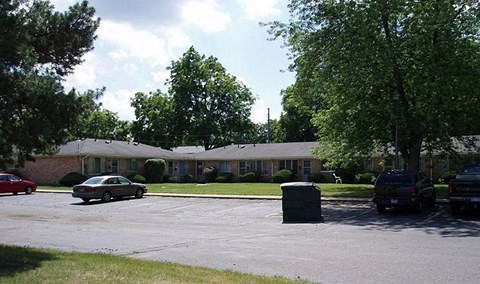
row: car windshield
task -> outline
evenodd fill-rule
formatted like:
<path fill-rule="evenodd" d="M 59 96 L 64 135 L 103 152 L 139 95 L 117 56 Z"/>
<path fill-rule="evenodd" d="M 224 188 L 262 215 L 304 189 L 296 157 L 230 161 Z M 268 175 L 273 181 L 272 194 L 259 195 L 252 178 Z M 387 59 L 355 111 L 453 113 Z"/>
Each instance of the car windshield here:
<path fill-rule="evenodd" d="M 91 178 L 85 181 L 83 184 L 101 184 L 104 179 L 105 178 L 99 177 L 93 177 L 95 178 Z"/>

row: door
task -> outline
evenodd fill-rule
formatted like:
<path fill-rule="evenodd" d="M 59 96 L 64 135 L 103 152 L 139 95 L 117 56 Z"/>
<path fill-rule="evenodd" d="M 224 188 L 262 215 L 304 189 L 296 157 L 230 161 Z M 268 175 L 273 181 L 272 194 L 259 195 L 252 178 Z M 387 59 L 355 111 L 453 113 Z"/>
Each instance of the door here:
<path fill-rule="evenodd" d="M 203 172 L 203 162 L 197 162 L 196 171 L 196 178 L 198 182 L 202 182 L 204 181 Z"/>
<path fill-rule="evenodd" d="M 107 179 L 105 183 L 107 185 L 106 186 L 114 198 L 115 197 L 127 195 L 126 193 L 128 189 L 124 186 L 122 186 L 122 185 L 117 177 L 114 177 Z"/>

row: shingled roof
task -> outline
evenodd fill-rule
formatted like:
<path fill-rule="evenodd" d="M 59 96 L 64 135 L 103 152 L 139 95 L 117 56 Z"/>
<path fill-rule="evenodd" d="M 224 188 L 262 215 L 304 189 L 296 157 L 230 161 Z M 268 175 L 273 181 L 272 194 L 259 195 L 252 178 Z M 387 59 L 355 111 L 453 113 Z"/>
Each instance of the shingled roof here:
<path fill-rule="evenodd" d="M 270 159 L 281 160 L 304 159 L 312 159 L 313 157 L 312 150 L 320 145 L 318 142 L 294 142 L 290 143 L 279 143 L 257 144 L 239 144 L 222 147 L 195 154 L 195 160 L 261 160 Z"/>
<path fill-rule="evenodd" d="M 72 141 L 60 147 L 57 156 L 71 156 L 84 155 L 112 157 L 127 158 L 160 158 L 164 159 L 187 160 L 192 158 L 191 156 L 159 148 L 136 142 L 132 142 L 100 139 L 84 139 L 82 140 Z"/>

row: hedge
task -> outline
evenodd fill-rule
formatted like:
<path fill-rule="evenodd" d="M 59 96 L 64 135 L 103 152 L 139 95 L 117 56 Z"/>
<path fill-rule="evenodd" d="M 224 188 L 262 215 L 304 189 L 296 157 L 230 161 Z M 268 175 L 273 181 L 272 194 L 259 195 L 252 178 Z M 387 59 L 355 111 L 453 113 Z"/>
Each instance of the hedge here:
<path fill-rule="evenodd" d="M 224 183 L 229 183 L 233 181 L 233 174 L 229 172 L 222 172 L 224 173 L 220 173 L 215 180 L 215 182 Z"/>
<path fill-rule="evenodd" d="M 63 186 L 73 186 L 77 184 L 81 184 L 82 183 L 88 179 L 88 177 L 81 174 L 77 172 L 71 172 L 67 174 L 59 180 L 59 184 Z"/>
<path fill-rule="evenodd" d="M 129 175 L 127 176 L 129 177 L 127 177 L 130 181 L 138 183 L 144 183 L 146 182 L 146 178 L 143 176 L 137 173 L 133 173 Z"/>
<path fill-rule="evenodd" d="M 275 183 L 282 183 L 289 182 L 293 181 L 293 174 L 291 170 L 285 169 L 283 169 L 273 174 L 272 181 Z"/>
<path fill-rule="evenodd" d="M 260 179 L 260 175 L 258 173 L 254 172 L 248 172 L 244 174 L 239 176 L 239 181 L 242 182 L 258 182 Z"/>
<path fill-rule="evenodd" d="M 161 159 L 150 159 L 145 162 L 145 174 L 146 182 L 149 183 L 161 183 L 163 180 L 163 176 L 166 165 L 166 164 L 165 160 Z"/>

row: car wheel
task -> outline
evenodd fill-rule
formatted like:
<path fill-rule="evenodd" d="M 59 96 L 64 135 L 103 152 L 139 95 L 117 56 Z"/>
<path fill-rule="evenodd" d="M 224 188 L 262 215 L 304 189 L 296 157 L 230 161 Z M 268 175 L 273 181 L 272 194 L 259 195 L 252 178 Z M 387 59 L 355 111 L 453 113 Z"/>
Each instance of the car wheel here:
<path fill-rule="evenodd" d="M 31 188 L 30 186 L 25 189 L 25 194 L 32 194 L 33 191 L 32 186 Z"/>
<path fill-rule="evenodd" d="M 143 193 L 144 195 L 143 189 L 139 188 L 139 190 L 138 188 L 135 195 L 135 199 L 136 198 L 138 199 L 143 198 Z"/>
<path fill-rule="evenodd" d="M 417 204 L 415 206 L 415 212 L 417 213 L 421 213 L 423 210 L 423 203 L 420 199 Z"/>
<path fill-rule="evenodd" d="M 85 203 L 89 203 L 90 199 L 88 198 L 82 198 L 83 202 Z"/>
<path fill-rule="evenodd" d="M 435 191 L 432 195 L 432 197 L 430 203 L 431 207 L 434 207 L 436 204 L 436 193 Z"/>
<path fill-rule="evenodd" d="M 453 215 L 457 215 L 460 214 L 461 208 L 459 204 L 450 204 L 450 210 Z"/>
<path fill-rule="evenodd" d="M 381 204 L 377 204 L 377 209 L 378 213 L 386 213 L 386 206 Z"/>
<path fill-rule="evenodd" d="M 112 196 L 110 192 L 108 191 L 107 191 L 103 193 L 101 200 L 103 202 L 109 202 L 111 200 Z"/>

